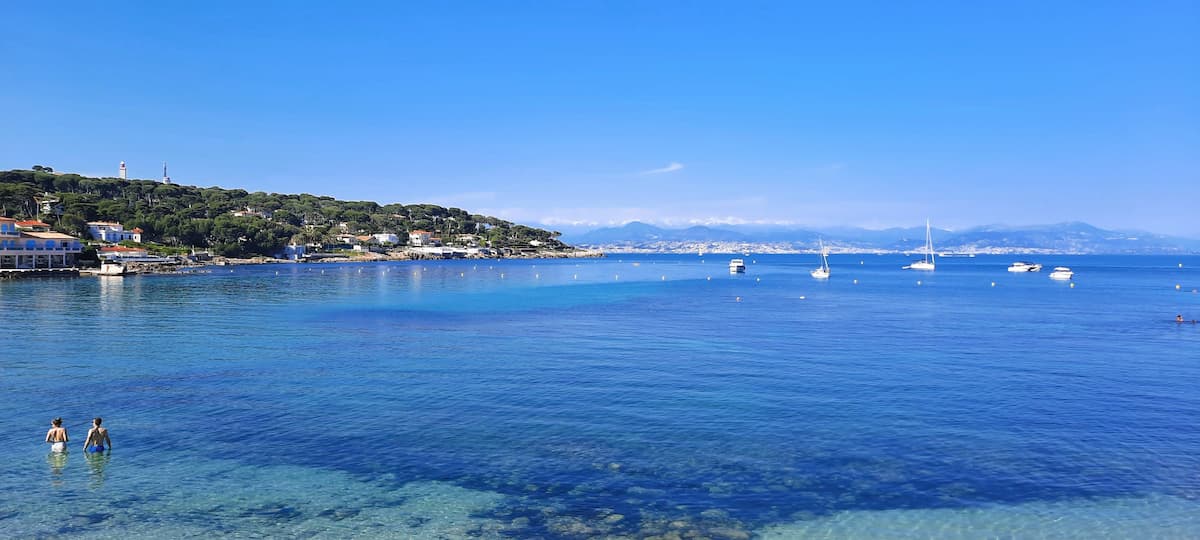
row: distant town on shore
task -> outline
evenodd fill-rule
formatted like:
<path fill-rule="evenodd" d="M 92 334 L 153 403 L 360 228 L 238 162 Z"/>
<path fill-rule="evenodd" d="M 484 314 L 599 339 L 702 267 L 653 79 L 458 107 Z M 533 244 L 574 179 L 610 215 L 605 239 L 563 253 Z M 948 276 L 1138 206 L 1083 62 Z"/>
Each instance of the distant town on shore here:
<path fill-rule="evenodd" d="M 816 253 L 822 241 L 830 253 L 906 253 L 920 249 L 924 242 L 925 230 L 923 226 L 877 230 L 847 227 L 821 229 L 754 225 L 714 225 L 672 229 L 639 222 L 632 222 L 622 226 L 563 233 L 561 240 L 577 246 L 612 253 Z M 945 254 L 1189 254 L 1200 253 L 1200 240 L 1167 236 L 1141 231 L 1113 231 L 1078 222 L 1019 227 L 999 225 L 983 226 L 960 230 L 933 229 L 933 243 L 937 252 Z"/>

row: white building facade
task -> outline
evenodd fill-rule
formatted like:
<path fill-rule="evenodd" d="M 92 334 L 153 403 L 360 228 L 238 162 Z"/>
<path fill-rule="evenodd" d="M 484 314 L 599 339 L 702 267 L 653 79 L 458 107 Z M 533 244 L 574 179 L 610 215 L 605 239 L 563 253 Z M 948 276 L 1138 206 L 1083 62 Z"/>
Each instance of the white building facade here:
<path fill-rule="evenodd" d="M 52 232 L 20 231 L 17 227 L 17 220 L 0 216 L 0 270 L 9 269 L 47 269 L 72 268 L 76 266 L 78 256 L 83 247 L 79 239 L 62 233 Z"/>
<path fill-rule="evenodd" d="M 399 244 L 399 239 L 398 235 L 391 233 L 379 233 L 371 235 L 376 239 L 376 241 L 381 244 Z"/>
<path fill-rule="evenodd" d="M 142 240 L 142 231 L 139 227 L 127 232 L 121 223 L 110 222 L 87 222 L 89 233 L 93 239 L 105 242 L 116 243 L 123 241 L 131 241 L 140 243 Z"/>

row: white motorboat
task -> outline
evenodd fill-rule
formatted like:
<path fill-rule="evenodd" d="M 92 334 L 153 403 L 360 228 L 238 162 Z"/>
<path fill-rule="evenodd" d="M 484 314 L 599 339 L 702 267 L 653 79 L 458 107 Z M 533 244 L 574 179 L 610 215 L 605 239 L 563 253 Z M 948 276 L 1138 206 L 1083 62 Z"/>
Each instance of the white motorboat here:
<path fill-rule="evenodd" d="M 1021 272 L 1039 272 L 1042 268 L 1042 264 L 1020 261 L 1014 263 L 1008 268 L 1008 272 L 1020 273 Z"/>
<path fill-rule="evenodd" d="M 823 240 L 820 243 L 820 251 L 822 264 L 820 268 L 815 269 L 810 272 L 811 276 L 816 279 L 828 279 L 830 275 L 830 269 L 827 258 L 828 250 L 823 245 Z"/>
<path fill-rule="evenodd" d="M 746 268 L 743 259 L 735 258 L 730 261 L 729 265 L 729 269 L 731 274 L 740 273 L 744 273 Z"/>
<path fill-rule="evenodd" d="M 1073 272 L 1070 268 L 1066 267 L 1055 267 L 1053 272 L 1049 274 L 1050 279 L 1061 280 L 1071 280 L 1073 277 Z"/>
<path fill-rule="evenodd" d="M 924 256 L 923 260 L 915 261 L 908 266 L 904 266 L 903 269 L 930 271 L 935 270 L 935 257 L 931 237 L 931 232 L 929 220 L 927 220 L 926 235 L 926 242 L 923 248 Z"/>
<path fill-rule="evenodd" d="M 111 262 L 102 262 L 100 267 L 95 269 L 87 269 L 79 271 L 82 274 L 100 276 L 124 276 L 132 273 L 124 264 Z"/>

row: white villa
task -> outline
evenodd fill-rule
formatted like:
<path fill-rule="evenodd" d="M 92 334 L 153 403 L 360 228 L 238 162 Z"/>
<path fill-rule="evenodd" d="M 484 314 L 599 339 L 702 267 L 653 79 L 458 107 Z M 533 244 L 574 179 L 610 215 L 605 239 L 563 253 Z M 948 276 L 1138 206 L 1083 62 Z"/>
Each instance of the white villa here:
<path fill-rule="evenodd" d="M 432 237 L 432 233 L 424 230 L 416 230 L 409 233 L 409 244 L 414 247 L 422 247 L 435 246 L 439 243 Z"/>
<path fill-rule="evenodd" d="M 121 223 L 109 222 L 97 222 L 87 222 L 89 233 L 93 239 L 105 242 L 116 243 L 127 240 L 140 243 L 142 241 L 141 236 L 143 231 L 139 228 L 135 228 L 130 231 L 126 231 Z"/>
<path fill-rule="evenodd" d="M 377 233 L 372 235 L 378 243 L 383 244 L 395 244 L 399 243 L 399 239 L 398 235 L 391 233 Z"/>
<path fill-rule="evenodd" d="M 17 269 L 54 269 L 75 267 L 77 258 L 83 247 L 79 239 L 57 232 L 22 230 L 18 229 L 18 220 L 0 216 L 0 270 Z"/>

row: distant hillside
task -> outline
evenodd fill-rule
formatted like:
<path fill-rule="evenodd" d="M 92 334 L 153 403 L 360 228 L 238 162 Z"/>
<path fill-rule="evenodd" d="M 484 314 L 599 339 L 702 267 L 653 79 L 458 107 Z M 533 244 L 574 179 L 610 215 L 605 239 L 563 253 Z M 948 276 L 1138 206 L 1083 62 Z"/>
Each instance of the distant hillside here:
<path fill-rule="evenodd" d="M 224 256 L 272 255 L 293 239 L 300 242 L 323 242 L 340 233 L 365 234 L 388 232 L 400 235 L 402 244 L 411 230 L 427 230 L 448 241 L 469 233 L 497 248 L 528 248 L 531 241 L 539 241 L 542 249 L 567 249 L 557 238 L 559 233 L 520 225 L 496 218 L 429 204 L 380 204 L 367 201 L 340 201 L 330 197 L 268 193 L 212 187 L 204 188 L 142 180 L 85 177 L 73 174 L 56 174 L 47 170 L 0 170 L 0 215 L 21 218 L 39 218 L 61 232 L 86 238 L 88 221 L 119 221 L 129 229 L 140 227 L 148 241 L 175 246 L 210 248 Z M 236 217 L 232 212 L 250 209 L 255 215 Z"/>
<path fill-rule="evenodd" d="M 668 229 L 634 221 L 626 226 L 605 228 L 568 236 L 564 240 L 584 246 L 615 250 L 682 252 L 701 250 L 731 252 L 747 251 L 804 251 L 816 249 L 819 238 L 838 251 L 915 251 L 924 243 L 925 229 L 921 227 L 874 230 L 847 227 L 812 229 L 733 225 L 718 227 L 694 227 L 686 229 Z M 991 225 L 956 231 L 934 229 L 932 233 L 936 250 L 940 252 L 1009 253 L 1053 252 L 1062 253 L 1200 253 L 1200 241 L 1142 232 L 1104 230 L 1085 223 L 1072 222 L 1058 224 L 1021 227 Z"/>
<path fill-rule="evenodd" d="M 620 242 L 644 242 L 667 241 L 681 242 L 696 241 L 724 241 L 735 242 L 749 240 L 746 235 L 732 231 L 711 228 L 703 226 L 696 226 L 685 229 L 667 229 L 640 222 L 631 222 L 621 227 L 597 229 L 575 237 L 577 243 L 589 244 L 593 245 Z"/>

